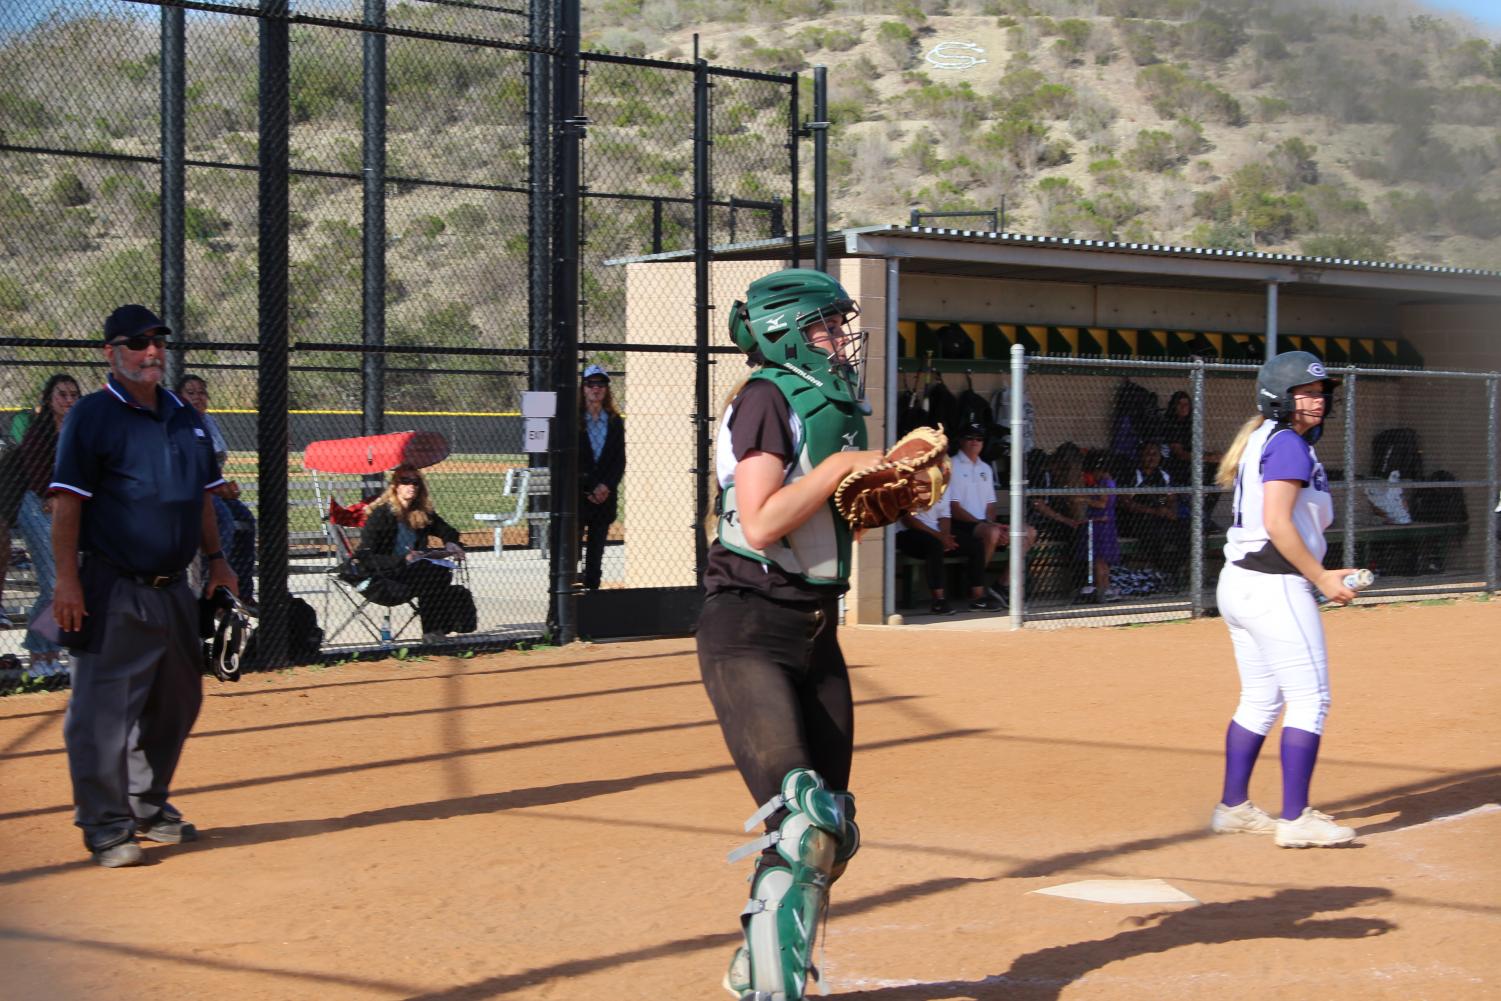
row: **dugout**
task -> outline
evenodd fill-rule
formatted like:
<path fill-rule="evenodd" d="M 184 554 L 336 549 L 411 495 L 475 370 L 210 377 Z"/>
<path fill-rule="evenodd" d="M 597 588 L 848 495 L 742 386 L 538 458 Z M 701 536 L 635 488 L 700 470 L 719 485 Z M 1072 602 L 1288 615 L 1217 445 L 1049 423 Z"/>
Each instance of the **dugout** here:
<path fill-rule="evenodd" d="M 860 301 L 870 340 L 868 386 L 874 439 L 900 384 L 921 369 L 936 369 L 958 389 L 969 383 L 984 396 L 1004 384 L 1011 344 L 1050 359 L 1141 358 L 1144 384 L 1166 398 L 1175 378 L 1150 375 L 1153 359 L 1243 361 L 1248 370 L 1273 350 L 1309 349 L 1332 365 L 1377 370 L 1378 377 L 1362 381 L 1361 457 L 1375 434 L 1389 426 L 1413 427 L 1423 440 L 1431 466 L 1454 470 L 1461 480 L 1494 481 L 1495 383 L 1378 378 L 1380 369 L 1486 373 L 1501 370 L 1501 273 L 1411 264 L 1341 260 L 885 224 L 833 233 L 827 248 L 829 269 Z M 633 451 L 626 486 L 637 504 L 673 471 L 692 465 L 692 442 L 672 431 L 682 423 L 682 393 L 691 392 L 693 360 L 626 354 L 625 367 L 632 386 L 630 435 L 653 445 Z M 694 266 L 691 253 L 670 253 L 614 262 L 626 268 L 627 341 L 694 343 Z M 1050 449 L 1065 440 L 1103 444 L 1108 434 L 1109 401 L 1120 376 L 1056 380 L 1048 398 L 1039 400 L 1035 447 Z M 791 243 L 784 239 L 715 248 L 709 301 L 727 307 L 755 277 L 788 264 Z M 854 585 L 846 610 L 850 622 L 883 622 L 888 577 L 881 533 L 869 533 L 857 548 Z M 683 550 L 683 563 L 691 566 L 693 539 L 678 526 L 692 522 L 692 497 L 652 495 L 653 554 Z M 1228 385 L 1223 405 L 1205 406 L 1206 442 L 1225 441 L 1252 406 L 1245 388 Z M 746 371 L 732 355 L 715 358 L 711 397 L 716 411 Z M 954 324 L 964 333 L 970 358 L 940 358 L 940 334 Z M 628 571 L 628 586 L 660 586 L 643 567 Z M 711 343 L 725 344 L 721 308 L 710 315 Z M 813 249 L 804 239 L 798 256 L 809 267 Z"/>

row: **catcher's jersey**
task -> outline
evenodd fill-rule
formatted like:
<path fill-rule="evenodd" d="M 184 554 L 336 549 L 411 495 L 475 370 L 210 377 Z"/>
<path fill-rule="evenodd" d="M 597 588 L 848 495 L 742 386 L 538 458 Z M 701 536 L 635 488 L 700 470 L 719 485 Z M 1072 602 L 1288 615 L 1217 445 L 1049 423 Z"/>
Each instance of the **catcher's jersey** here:
<path fill-rule="evenodd" d="M 1238 467 L 1234 491 L 1234 519 L 1224 549 L 1225 561 L 1255 571 L 1278 574 L 1299 574 L 1270 540 L 1263 520 L 1264 483 L 1268 480 L 1287 480 L 1302 483 L 1293 507 L 1293 523 L 1303 542 L 1315 559 L 1322 560 L 1328 548 L 1323 532 L 1332 523 L 1334 511 L 1327 476 L 1311 445 L 1290 428 L 1267 420 L 1250 437 Z"/>
<path fill-rule="evenodd" d="M 722 491 L 731 486 L 737 459 L 753 449 L 785 456 L 796 456 L 801 449 L 802 423 L 780 391 L 774 386 L 758 380 L 748 384 L 726 411 L 720 423 L 716 439 L 716 473 Z M 708 549 L 704 583 L 707 595 L 728 589 L 752 591 L 777 600 L 790 601 L 815 600 L 842 593 L 846 586 L 812 584 L 780 567 L 751 558 L 727 548 L 717 536 Z"/>
<path fill-rule="evenodd" d="M 825 457 L 844 448 L 864 448 L 865 439 L 864 419 L 852 410 L 827 401 L 821 394 L 809 391 L 805 383 L 777 369 L 761 369 L 750 381 L 727 410 L 719 432 L 716 453 L 716 469 L 721 487 L 718 544 L 723 549 L 816 586 L 837 586 L 842 590 L 849 576 L 851 532 L 830 502 L 781 539 L 761 550 L 749 545 L 740 524 L 734 473 L 741 456 L 753 448 L 783 456 L 784 483 L 792 483 L 806 474 Z M 752 443 L 736 430 L 743 425 L 738 409 L 747 405 L 760 408 L 757 436 L 771 438 L 770 443 Z M 780 415 L 786 413 L 785 433 L 779 421 L 767 428 L 768 404 Z"/>

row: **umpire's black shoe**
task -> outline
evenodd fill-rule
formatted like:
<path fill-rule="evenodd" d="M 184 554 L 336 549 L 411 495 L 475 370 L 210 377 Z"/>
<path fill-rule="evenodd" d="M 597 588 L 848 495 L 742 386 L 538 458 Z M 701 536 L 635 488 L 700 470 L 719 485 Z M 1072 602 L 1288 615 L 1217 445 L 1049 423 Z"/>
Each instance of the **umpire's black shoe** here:
<path fill-rule="evenodd" d="M 141 864 L 143 860 L 143 852 L 134 840 L 125 840 L 105 848 L 92 851 L 90 856 L 97 865 L 108 868 L 128 867 Z"/>
<path fill-rule="evenodd" d="M 179 817 L 175 818 L 161 812 L 152 821 L 138 823 L 138 835 L 150 841 L 166 844 L 178 844 L 197 840 L 198 834 L 195 826 Z"/>
<path fill-rule="evenodd" d="M 930 607 L 930 612 L 934 615 L 946 616 L 956 614 L 956 610 L 944 599 L 938 599 L 933 601 Z"/>

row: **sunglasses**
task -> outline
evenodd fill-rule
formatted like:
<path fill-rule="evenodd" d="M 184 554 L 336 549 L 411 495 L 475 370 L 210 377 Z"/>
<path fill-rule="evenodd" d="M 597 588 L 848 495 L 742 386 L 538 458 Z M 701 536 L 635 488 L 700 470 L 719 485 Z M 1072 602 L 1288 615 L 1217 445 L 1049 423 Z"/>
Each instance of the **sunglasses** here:
<path fill-rule="evenodd" d="M 585 381 L 582 385 L 586 388 L 606 388 L 609 384 L 604 381 Z"/>
<path fill-rule="evenodd" d="M 167 338 L 165 334 L 157 333 L 139 333 L 124 338 L 120 338 L 107 342 L 112 346 L 123 346 L 137 352 L 146 350 L 148 346 L 153 345 L 159 348 L 166 348 Z"/>
<path fill-rule="evenodd" d="M 420 478 L 412 476 L 403 476 L 396 478 L 394 482 L 398 485 L 421 485 L 422 482 Z"/>

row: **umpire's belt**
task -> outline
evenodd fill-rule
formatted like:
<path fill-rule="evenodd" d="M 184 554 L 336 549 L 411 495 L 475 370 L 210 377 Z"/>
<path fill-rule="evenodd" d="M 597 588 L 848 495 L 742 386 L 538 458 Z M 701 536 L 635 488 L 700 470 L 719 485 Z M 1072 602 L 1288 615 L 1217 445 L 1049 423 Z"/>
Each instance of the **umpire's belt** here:
<path fill-rule="evenodd" d="M 98 553 L 89 553 L 89 558 L 98 560 L 109 567 L 118 576 L 132 581 L 136 583 L 156 589 L 166 588 L 184 579 L 186 574 L 185 570 L 169 574 L 143 574 L 134 572 L 121 567 Z"/>

